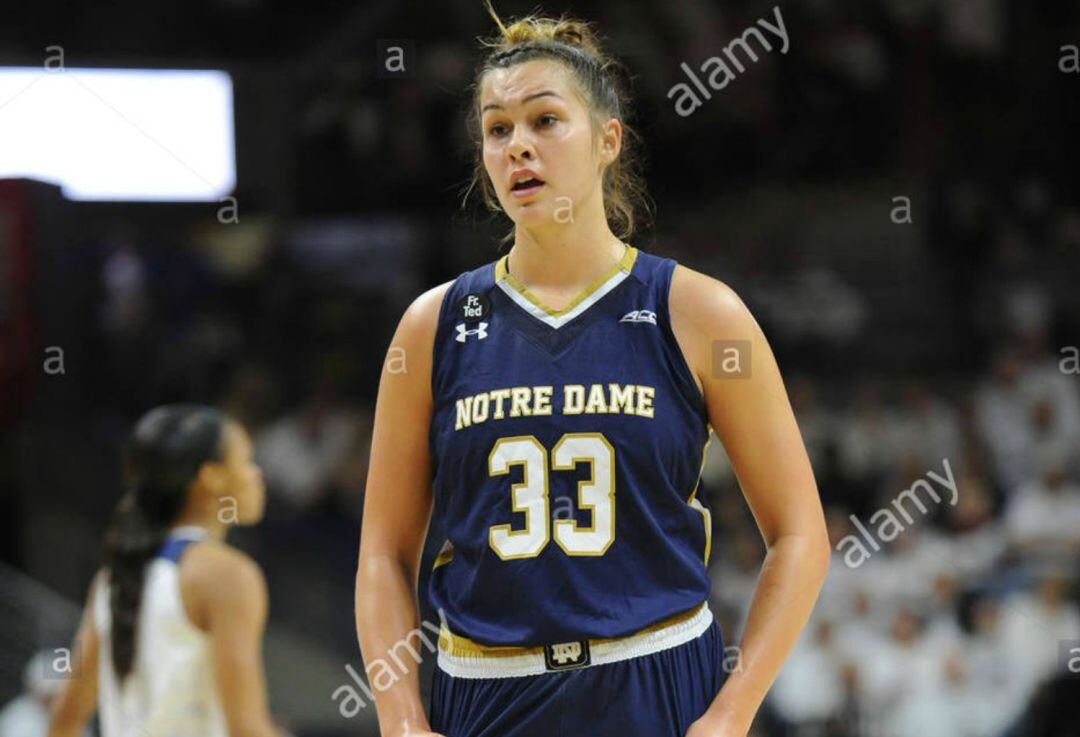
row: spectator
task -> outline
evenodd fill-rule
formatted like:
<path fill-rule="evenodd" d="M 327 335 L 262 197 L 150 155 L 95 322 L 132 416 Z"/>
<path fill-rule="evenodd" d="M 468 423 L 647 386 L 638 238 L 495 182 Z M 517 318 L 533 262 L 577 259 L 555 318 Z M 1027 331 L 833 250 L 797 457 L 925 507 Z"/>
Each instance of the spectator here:
<path fill-rule="evenodd" d="M 63 681 L 58 674 L 51 674 L 50 659 L 58 656 L 51 650 L 43 650 L 34 655 L 26 664 L 23 671 L 23 694 L 8 702 L 0 713 L 0 737 L 46 737 L 49 725 L 51 704 L 58 693 Z M 84 734 L 88 737 L 90 733 L 88 729 Z"/>
<path fill-rule="evenodd" d="M 959 490 L 956 506 L 947 507 L 945 520 L 949 547 L 947 558 L 955 575 L 961 577 L 964 583 L 975 583 L 982 577 L 990 573 L 1006 551 L 1007 541 L 1001 522 L 993 517 L 989 492 L 982 477 L 972 472 L 959 475 L 957 485 Z"/>
<path fill-rule="evenodd" d="M 995 356 L 992 377 L 978 388 L 976 396 L 976 425 L 980 440 L 988 447 L 995 477 L 998 483 L 1005 488 L 1016 488 L 1028 478 L 1026 471 L 1030 439 L 1028 400 L 1021 388 L 1020 376 L 1022 369 L 1020 359 L 1015 349 L 1006 347 Z"/>
<path fill-rule="evenodd" d="M 1076 557 L 1080 552 L 1080 487 L 1068 481 L 1061 464 L 1049 468 L 1042 478 L 1023 487 L 1010 502 L 1006 514 L 1006 522 L 1011 548 L 1030 569 L 1041 570 L 1047 567 L 1058 569 L 1075 564 Z"/>
<path fill-rule="evenodd" d="M 1034 593 L 1020 592 L 1010 597 L 1003 608 L 1002 627 L 1014 653 L 1012 662 L 1025 676 L 1032 690 L 1053 676 L 1064 672 L 1064 663 L 1059 647 L 1062 641 L 1080 641 L 1080 613 L 1075 603 L 1067 599 L 1069 580 L 1060 572 L 1050 572 L 1042 577 Z"/>
<path fill-rule="evenodd" d="M 824 734 L 825 725 L 840 714 L 845 701 L 845 691 L 842 674 L 844 665 L 842 655 L 835 645 L 832 623 L 827 619 L 820 619 L 805 631 L 786 662 L 770 693 L 772 704 L 779 716 L 790 724 L 799 725 L 799 734 Z"/>
<path fill-rule="evenodd" d="M 256 446 L 257 457 L 266 477 L 269 490 L 278 496 L 293 512 L 309 512 L 324 499 L 336 474 L 348 455 L 353 444 L 356 428 L 351 416 L 337 404 L 327 389 L 315 393 L 303 407 L 273 423 L 257 436 Z"/>
<path fill-rule="evenodd" d="M 902 407 L 893 420 L 895 427 L 897 458 L 909 458 L 914 460 L 916 465 L 925 468 L 940 467 L 946 458 L 954 468 L 959 468 L 962 461 L 960 428 L 956 411 L 931 393 L 922 382 L 910 381 L 904 386 Z"/>
<path fill-rule="evenodd" d="M 859 710 L 866 720 L 865 726 L 870 733 L 889 737 L 896 733 L 896 724 L 904 719 L 904 712 L 920 695 L 923 683 L 931 678 L 940 662 L 926 646 L 921 634 L 921 622 L 910 609 L 900 608 L 893 617 L 891 629 L 887 637 L 878 637 L 855 659 L 860 706 Z"/>
<path fill-rule="evenodd" d="M 1031 693 L 1030 684 L 1023 672 L 1015 666 L 1016 654 L 1002 626 L 999 603 L 991 597 L 984 597 L 977 600 L 972 607 L 972 635 L 965 644 L 966 671 L 971 675 L 971 707 L 965 719 L 971 737 L 998 737 L 1019 718 Z"/>

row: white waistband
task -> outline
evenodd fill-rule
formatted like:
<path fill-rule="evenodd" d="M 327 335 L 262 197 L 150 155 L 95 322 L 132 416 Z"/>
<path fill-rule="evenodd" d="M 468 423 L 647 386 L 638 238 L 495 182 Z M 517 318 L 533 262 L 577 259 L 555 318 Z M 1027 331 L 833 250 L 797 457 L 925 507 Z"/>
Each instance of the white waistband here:
<path fill-rule="evenodd" d="M 589 641 L 589 663 L 580 667 L 590 667 L 629 659 L 654 653 L 686 643 L 704 634 L 715 619 L 706 601 L 698 607 L 693 615 L 669 625 L 616 639 Z M 502 648 L 505 652 L 499 654 L 464 655 L 448 653 L 449 634 L 444 625 L 439 641 L 437 663 L 441 670 L 454 677 L 463 678 L 504 678 L 536 675 L 551 672 L 546 666 L 544 647 L 522 648 L 523 654 L 507 654 L 515 648 Z"/>

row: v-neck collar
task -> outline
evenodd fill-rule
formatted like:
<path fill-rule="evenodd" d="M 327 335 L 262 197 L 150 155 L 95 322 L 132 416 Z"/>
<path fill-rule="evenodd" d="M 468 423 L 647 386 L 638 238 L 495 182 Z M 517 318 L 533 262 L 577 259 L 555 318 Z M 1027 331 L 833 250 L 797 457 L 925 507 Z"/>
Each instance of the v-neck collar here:
<path fill-rule="evenodd" d="M 555 310 L 549 307 L 533 294 L 513 275 L 507 271 L 508 253 L 496 261 L 494 277 L 496 285 L 524 310 L 539 320 L 554 328 L 558 328 L 580 315 L 618 285 L 630 274 L 638 253 L 636 248 L 628 245 L 623 257 L 610 270 L 587 287 L 564 308 L 560 310 Z"/>

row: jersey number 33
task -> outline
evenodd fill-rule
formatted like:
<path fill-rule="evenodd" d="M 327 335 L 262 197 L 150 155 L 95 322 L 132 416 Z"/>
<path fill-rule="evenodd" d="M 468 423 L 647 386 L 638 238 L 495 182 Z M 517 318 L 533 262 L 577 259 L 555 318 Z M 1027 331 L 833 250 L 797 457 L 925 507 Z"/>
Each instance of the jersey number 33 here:
<path fill-rule="evenodd" d="M 578 463 L 589 463 L 591 468 L 590 479 L 578 481 L 577 502 L 579 507 L 591 510 L 591 524 L 585 526 L 572 519 L 551 520 L 549 497 L 549 452 L 533 435 L 501 437 L 494 444 L 488 458 L 488 471 L 491 476 L 506 475 L 515 464 L 523 466 L 523 480 L 511 486 L 512 511 L 525 514 L 525 528 L 516 531 L 510 524 L 493 525 L 489 531 L 489 545 L 502 560 L 536 557 L 553 538 L 566 554 L 574 556 L 602 556 L 615 539 L 615 486 L 614 481 L 615 453 L 611 444 L 600 432 L 565 433 L 550 450 L 550 467 L 551 471 L 574 470 Z"/>

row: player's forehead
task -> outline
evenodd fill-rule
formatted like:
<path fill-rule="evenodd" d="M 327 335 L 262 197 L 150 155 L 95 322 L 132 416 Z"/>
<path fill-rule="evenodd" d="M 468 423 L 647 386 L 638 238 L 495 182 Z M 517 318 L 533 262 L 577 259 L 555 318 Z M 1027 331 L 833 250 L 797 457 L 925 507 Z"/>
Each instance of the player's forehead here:
<path fill-rule="evenodd" d="M 481 83 L 480 106 L 481 113 L 512 109 L 540 99 L 556 100 L 569 103 L 575 98 L 567 67 L 553 60 L 538 59 L 525 62 L 505 68 L 498 68 L 485 73 Z"/>

